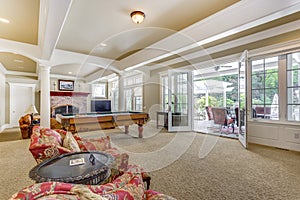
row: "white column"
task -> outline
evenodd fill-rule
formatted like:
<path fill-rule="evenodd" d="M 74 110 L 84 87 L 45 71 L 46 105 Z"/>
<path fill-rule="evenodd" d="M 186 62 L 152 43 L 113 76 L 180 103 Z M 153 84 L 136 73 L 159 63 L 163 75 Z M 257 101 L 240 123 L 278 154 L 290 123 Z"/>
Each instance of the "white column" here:
<path fill-rule="evenodd" d="M 125 109 L 125 103 L 124 88 L 124 77 L 121 75 L 119 75 L 119 88 L 118 86 L 119 94 L 118 105 L 119 111 L 124 111 Z"/>
<path fill-rule="evenodd" d="M 208 88 L 206 88 L 205 95 L 205 106 L 212 106 L 210 105 L 209 104 L 209 95 Z"/>
<path fill-rule="evenodd" d="M 41 126 L 49 128 L 50 126 L 50 67 L 46 66 L 40 66 L 40 87 L 41 91 L 40 108 Z"/>
<path fill-rule="evenodd" d="M 227 86 L 223 86 L 223 107 L 227 108 L 226 107 L 226 90 Z"/>

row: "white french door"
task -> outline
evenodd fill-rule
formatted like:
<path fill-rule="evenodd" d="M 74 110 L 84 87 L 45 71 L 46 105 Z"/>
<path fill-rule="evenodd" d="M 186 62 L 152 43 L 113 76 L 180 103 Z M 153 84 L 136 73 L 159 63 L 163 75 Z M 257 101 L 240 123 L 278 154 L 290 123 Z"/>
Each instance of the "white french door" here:
<path fill-rule="evenodd" d="M 239 140 L 244 147 L 247 148 L 247 98 L 247 75 L 248 55 L 248 50 L 244 51 L 240 58 L 239 62 L 238 79 L 238 95 L 239 105 L 238 120 L 239 136 Z"/>
<path fill-rule="evenodd" d="M 168 83 L 169 87 L 168 98 L 168 132 L 181 131 L 192 131 L 192 120 L 193 122 L 192 110 L 193 106 L 192 101 L 192 89 L 193 91 L 192 82 L 192 71 L 174 70 L 168 70 Z"/>

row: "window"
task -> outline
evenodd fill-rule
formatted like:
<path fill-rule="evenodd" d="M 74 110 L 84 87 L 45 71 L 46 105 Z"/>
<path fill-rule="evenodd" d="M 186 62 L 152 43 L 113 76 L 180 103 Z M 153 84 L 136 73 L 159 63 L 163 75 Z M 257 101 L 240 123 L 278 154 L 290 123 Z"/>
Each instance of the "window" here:
<path fill-rule="evenodd" d="M 287 55 L 287 119 L 290 121 L 300 121 L 300 52 L 296 52 L 298 53 L 292 53 Z"/>
<path fill-rule="evenodd" d="M 261 118 L 265 119 L 278 120 L 279 112 L 278 79 L 278 57 L 270 57 L 272 58 L 267 58 L 256 60 L 251 61 L 252 72 L 251 75 L 252 91 L 251 89 L 252 99 L 252 106 L 253 118 Z"/>
<path fill-rule="evenodd" d="M 142 111 L 143 110 L 142 105 L 142 87 L 138 87 L 134 88 L 134 94 L 133 99 L 134 97 L 134 102 L 132 103 L 134 103 L 133 107 L 134 105 L 134 110 L 138 111 Z"/>
<path fill-rule="evenodd" d="M 133 110 L 132 107 L 132 100 L 131 102 L 132 98 L 132 89 L 125 89 L 124 96 L 125 94 L 125 109 L 126 111 L 130 111 Z"/>
<path fill-rule="evenodd" d="M 135 110 L 137 110 L 142 111 L 143 107 L 142 109 L 142 97 L 140 96 L 138 97 L 134 97 L 134 101 L 135 99 L 134 103 L 135 105 L 134 104 Z"/>
<path fill-rule="evenodd" d="M 105 83 L 101 83 L 99 84 L 93 84 L 92 87 L 92 97 L 101 97 L 105 98 L 106 96 L 106 85 Z"/>
<path fill-rule="evenodd" d="M 112 111 L 118 111 L 119 99 L 119 81 L 120 80 L 116 79 L 110 82 L 111 88 L 111 96 L 110 94 L 111 101 Z"/>
<path fill-rule="evenodd" d="M 124 87 L 125 105 L 125 109 L 128 111 L 142 111 L 143 109 L 143 88 L 142 84 L 143 80 L 142 78 L 142 74 L 137 74 L 135 75 L 126 77 L 124 80 Z"/>

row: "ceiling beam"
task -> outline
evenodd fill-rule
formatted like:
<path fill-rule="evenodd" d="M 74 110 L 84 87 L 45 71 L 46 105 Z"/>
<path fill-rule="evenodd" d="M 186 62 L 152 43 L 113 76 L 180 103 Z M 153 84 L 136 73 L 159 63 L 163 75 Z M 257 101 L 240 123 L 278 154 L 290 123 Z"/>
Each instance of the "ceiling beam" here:
<path fill-rule="evenodd" d="M 1 62 L 0 63 L 0 72 L 3 72 L 1 73 L 6 74 L 7 72 L 6 68 L 3 66 Z"/>
<path fill-rule="evenodd" d="M 168 65 L 172 65 L 184 61 L 182 60 L 186 60 L 190 61 L 190 64 L 195 64 L 198 62 L 194 62 L 197 58 L 205 56 L 209 56 L 211 54 L 226 50 L 251 43 L 266 39 L 278 35 L 290 32 L 296 30 L 300 29 L 300 20 L 296 20 L 296 21 L 276 27 L 259 32 L 246 36 L 224 43 L 205 49 L 201 49 L 198 51 L 185 55 L 183 55 L 179 58 L 177 58 L 171 59 L 161 63 L 159 64 Z"/>
<path fill-rule="evenodd" d="M 38 44 L 41 51 L 41 55 L 40 59 L 45 60 L 49 60 L 56 46 L 62 29 L 69 12 L 70 8 L 72 4 L 72 0 L 41 0 L 40 4 L 40 8 L 39 31 L 39 35 Z"/>
<path fill-rule="evenodd" d="M 177 33 L 158 42 L 153 45 L 126 58 L 120 61 L 122 65 L 131 70 L 135 69 L 171 56 L 175 54 L 179 54 L 192 48 L 198 47 L 223 38 L 271 21 L 296 12 L 300 11 L 300 3 L 296 0 L 289 0 L 285 1 L 277 0 L 267 0 L 263 1 L 257 0 L 244 0 L 229 7 Z M 181 44 L 181 47 L 174 48 L 174 44 L 181 40 L 186 37 L 186 44 Z M 196 41 L 191 44 L 192 40 Z M 152 48 L 153 52 L 149 52 Z"/>
<path fill-rule="evenodd" d="M 27 57 L 35 61 L 38 61 L 38 59 L 40 56 L 40 49 L 35 45 L 24 43 L 13 41 L 12 40 L 0 39 L 0 52 L 7 52 L 19 54 Z"/>
<path fill-rule="evenodd" d="M 39 76 L 35 73 L 26 72 L 12 71 L 7 71 L 6 74 L 9 75 L 24 76 L 34 77 L 38 77 Z"/>

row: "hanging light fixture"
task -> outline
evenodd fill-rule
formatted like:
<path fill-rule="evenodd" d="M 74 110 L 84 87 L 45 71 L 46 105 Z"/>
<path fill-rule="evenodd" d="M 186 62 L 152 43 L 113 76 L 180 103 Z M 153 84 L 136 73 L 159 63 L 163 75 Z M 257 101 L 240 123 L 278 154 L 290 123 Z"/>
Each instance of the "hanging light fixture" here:
<path fill-rule="evenodd" d="M 133 22 L 137 24 L 139 24 L 143 22 L 145 17 L 145 14 L 141 11 L 133 11 L 130 15 L 132 19 Z"/>

